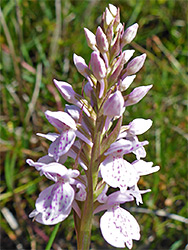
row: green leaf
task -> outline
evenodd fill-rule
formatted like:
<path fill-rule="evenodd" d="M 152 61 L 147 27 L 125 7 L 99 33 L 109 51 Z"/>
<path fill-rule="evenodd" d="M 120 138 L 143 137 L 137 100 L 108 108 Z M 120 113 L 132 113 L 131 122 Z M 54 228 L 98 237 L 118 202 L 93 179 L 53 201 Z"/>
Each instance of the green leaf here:
<path fill-rule="evenodd" d="M 17 157 L 17 151 L 14 151 L 12 157 L 11 156 L 10 152 L 7 153 L 5 159 L 5 176 L 6 184 L 8 188 L 9 191 L 12 191 L 13 190 L 14 176 L 14 170 Z"/>
<path fill-rule="evenodd" d="M 170 250 L 175 250 L 180 249 L 180 247 L 182 244 L 183 243 L 182 240 L 179 240 L 177 241 L 171 245 Z"/>

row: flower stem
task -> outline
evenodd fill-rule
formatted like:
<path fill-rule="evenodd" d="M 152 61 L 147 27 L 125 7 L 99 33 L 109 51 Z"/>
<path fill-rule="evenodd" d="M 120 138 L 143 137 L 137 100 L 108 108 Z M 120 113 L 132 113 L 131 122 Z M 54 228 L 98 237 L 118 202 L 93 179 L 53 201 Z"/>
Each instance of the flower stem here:
<path fill-rule="evenodd" d="M 51 235 L 50 236 L 49 240 L 45 249 L 46 250 L 50 250 L 55 238 L 59 228 L 60 224 L 61 223 L 59 223 L 55 225 Z"/>
<path fill-rule="evenodd" d="M 90 163 L 87 171 L 86 172 L 87 179 L 88 185 L 87 196 L 82 208 L 82 213 L 81 217 L 79 230 L 76 230 L 80 233 L 78 233 L 77 244 L 78 250 L 89 250 L 90 245 L 91 231 L 92 227 L 93 209 L 93 193 L 95 189 L 97 181 L 98 175 L 98 169 L 96 165 L 96 160 L 98 159 L 100 151 L 100 147 L 101 131 L 102 131 L 101 126 L 103 127 L 103 121 L 101 121 L 101 117 L 97 117 L 96 122 L 96 124 L 93 139 L 93 145 L 91 153 Z"/>
<path fill-rule="evenodd" d="M 89 250 L 91 233 L 92 224 L 93 212 L 93 192 L 92 177 L 91 173 L 92 173 L 90 169 L 88 169 L 88 190 L 86 199 L 83 205 L 82 213 L 80 222 L 80 226 L 77 241 L 77 249 L 80 250 Z"/>

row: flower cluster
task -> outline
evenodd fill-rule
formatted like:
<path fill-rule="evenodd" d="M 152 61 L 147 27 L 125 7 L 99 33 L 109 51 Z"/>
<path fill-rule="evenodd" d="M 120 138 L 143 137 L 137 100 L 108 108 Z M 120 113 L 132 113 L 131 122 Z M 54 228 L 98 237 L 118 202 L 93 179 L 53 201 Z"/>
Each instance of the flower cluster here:
<path fill-rule="evenodd" d="M 40 173 L 55 183 L 41 192 L 36 202 L 36 209 L 29 215 L 41 224 L 53 225 L 64 220 L 70 213 L 72 209 L 79 220 L 75 223 L 77 236 L 81 237 L 79 231 L 84 229 L 84 216 L 93 215 L 101 211 L 105 211 L 100 220 L 100 229 L 105 240 L 113 246 L 132 248 L 132 240 L 140 240 L 140 228 L 135 218 L 120 205 L 135 200 L 137 205 L 142 202 L 142 194 L 151 190 L 139 190 L 137 183 L 141 176 L 153 173 L 159 170 L 158 166 L 152 167 L 153 163 L 144 161 L 146 154 L 144 147 L 149 141 L 139 141 L 138 136 L 144 133 L 151 127 L 152 123 L 150 119 L 137 118 L 127 125 L 122 125 L 124 111 L 129 106 L 138 103 L 149 91 L 152 85 L 136 87 L 130 93 L 127 90 L 136 77 L 136 73 L 141 69 L 146 58 L 146 54 L 138 56 L 131 60 L 135 50 L 123 50 L 123 48 L 135 38 L 138 27 L 137 23 L 124 30 L 124 26 L 120 21 L 120 15 L 119 8 L 109 4 L 102 16 L 102 21 L 95 34 L 86 28 L 84 30 L 88 46 L 93 50 L 88 65 L 82 57 L 74 54 L 73 59 L 78 72 L 84 76 L 86 80 L 83 88 L 85 92 L 81 95 L 77 94 L 69 83 L 61 81 L 54 80 L 55 85 L 64 99 L 70 104 L 65 106 L 64 111 L 46 111 L 45 115 L 48 121 L 57 129 L 59 133 L 37 134 L 51 141 L 47 155 L 35 162 L 30 159 L 26 160 L 28 164 L 35 167 Z M 67 168 L 63 165 L 69 156 L 75 160 L 75 166 Z M 133 152 L 135 156 L 135 161 L 131 163 L 126 160 L 125 155 Z M 87 213 L 87 203 L 90 205 Z"/>

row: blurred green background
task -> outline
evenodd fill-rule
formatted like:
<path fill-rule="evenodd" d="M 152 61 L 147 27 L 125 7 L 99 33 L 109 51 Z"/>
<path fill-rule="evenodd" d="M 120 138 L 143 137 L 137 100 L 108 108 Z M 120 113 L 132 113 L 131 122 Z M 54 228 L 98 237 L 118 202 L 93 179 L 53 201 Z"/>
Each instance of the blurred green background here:
<path fill-rule="evenodd" d="M 187 78 L 186 71 L 188 50 L 186 37 L 188 2 L 184 0 L 147 0 L 87 1 L 59 0 L 53 1 L 1 0 L 1 29 L 0 40 L 1 48 L 0 75 L 1 115 L 0 146 L 1 178 L 0 196 L 1 204 L 1 249 L 21 249 L 44 250 L 54 226 L 44 226 L 30 220 L 27 215 L 33 210 L 38 194 L 49 185 L 49 181 L 39 175 L 36 170 L 25 163 L 26 158 L 37 159 L 47 153 L 48 141 L 35 136 L 37 132 L 47 133 L 54 130 L 44 117 L 44 110 L 63 110 L 65 104 L 52 82 L 53 78 L 66 81 L 73 85 L 74 89 L 80 93 L 83 77 L 77 72 L 72 59 L 74 53 L 82 56 L 89 63 L 91 50 L 87 46 L 84 34 L 83 28 L 86 27 L 95 33 L 97 27 L 100 23 L 102 13 L 110 2 L 120 8 L 121 21 L 126 27 L 136 22 L 140 25 L 137 36 L 127 48 L 136 50 L 134 56 L 146 53 L 147 59 L 144 67 L 138 74 L 130 89 L 137 86 L 154 84 L 148 95 L 138 104 L 127 108 L 124 119 L 125 125 L 135 118 L 149 118 L 153 120 L 153 127 L 145 134 L 140 136 L 140 140 L 147 140 L 151 143 L 146 147 L 147 153 L 146 159 L 161 167 L 160 172 L 142 178 L 139 186 L 143 189 L 151 188 L 152 192 L 144 195 L 144 204 L 137 208 L 135 203 L 125 204 L 125 208 L 130 210 L 141 226 L 141 241 L 134 241 L 134 249 L 188 249 L 187 242 L 188 229 L 186 224 L 188 215 L 187 196 L 188 177 L 187 172 L 187 100 Z M 76 249 L 76 241 L 72 214 L 61 225 L 53 245 L 52 249 Z M 105 242 L 101 236 L 99 226 L 99 214 L 93 220 L 93 227 L 91 249 L 114 249 Z"/>

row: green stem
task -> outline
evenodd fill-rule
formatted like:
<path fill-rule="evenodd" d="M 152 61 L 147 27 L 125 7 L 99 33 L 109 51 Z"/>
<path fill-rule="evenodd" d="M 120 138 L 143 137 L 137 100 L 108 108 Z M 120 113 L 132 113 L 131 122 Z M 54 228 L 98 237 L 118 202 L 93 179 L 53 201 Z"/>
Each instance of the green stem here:
<path fill-rule="evenodd" d="M 98 174 L 97 176 L 98 170 L 98 169 L 96 165 L 96 160 L 98 157 L 100 152 L 100 148 L 101 130 L 102 132 L 101 125 L 103 128 L 103 123 L 104 123 L 103 119 L 102 119 L 98 117 L 97 116 L 95 129 L 93 137 L 93 147 L 92 147 L 90 163 L 86 172 L 87 179 L 88 183 L 87 192 L 87 196 L 85 202 L 84 202 L 81 210 L 82 210 L 81 218 L 79 228 L 76 228 L 77 232 L 78 232 L 77 245 L 77 249 L 80 250 L 89 250 L 90 245 L 91 231 L 92 227 L 93 211 L 93 192 L 95 189 L 97 182 Z"/>
<path fill-rule="evenodd" d="M 92 164 L 90 164 L 87 173 L 88 184 L 87 195 L 86 199 L 83 205 L 81 218 L 80 222 L 80 226 L 78 232 L 77 245 L 77 249 L 80 250 L 88 250 L 90 245 L 91 230 L 92 226 L 93 210 L 93 190 L 92 171 Z"/>
<path fill-rule="evenodd" d="M 60 224 L 61 223 L 59 223 L 55 225 L 51 235 L 50 236 L 49 240 L 45 249 L 46 250 L 50 250 L 55 238 L 59 228 Z"/>

